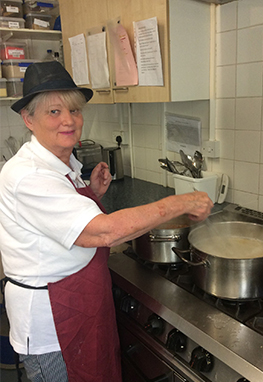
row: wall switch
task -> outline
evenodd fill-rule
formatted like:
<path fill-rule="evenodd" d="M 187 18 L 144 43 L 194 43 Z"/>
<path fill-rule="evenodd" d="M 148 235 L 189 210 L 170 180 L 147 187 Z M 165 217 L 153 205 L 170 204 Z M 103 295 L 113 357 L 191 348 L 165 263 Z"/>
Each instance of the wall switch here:
<path fill-rule="evenodd" d="M 121 130 L 119 131 L 113 131 L 112 134 L 112 140 L 115 144 L 117 142 L 116 140 L 117 136 L 121 136 L 122 140 L 121 145 L 128 145 L 129 143 L 128 131 L 125 131 Z"/>
<path fill-rule="evenodd" d="M 208 158 L 219 158 L 220 154 L 220 141 L 218 141 L 214 140 L 214 141 L 211 140 L 203 142 L 203 146 L 202 151 L 204 156 L 205 156 Z"/>

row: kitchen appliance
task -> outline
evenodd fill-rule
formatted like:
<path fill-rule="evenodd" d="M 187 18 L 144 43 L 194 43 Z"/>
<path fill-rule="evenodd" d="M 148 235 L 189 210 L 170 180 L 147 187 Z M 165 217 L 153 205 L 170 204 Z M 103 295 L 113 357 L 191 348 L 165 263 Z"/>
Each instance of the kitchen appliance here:
<path fill-rule="evenodd" d="M 102 161 L 102 146 L 99 144 L 94 142 L 93 140 L 87 139 L 88 140 L 83 140 L 78 142 L 75 146 L 73 150 L 73 152 L 76 157 L 83 165 L 82 171 L 82 175 L 84 179 L 89 179 L 89 177 L 93 169 L 98 163 Z"/>
<path fill-rule="evenodd" d="M 187 215 L 182 215 L 158 226 L 141 236 L 132 241 L 132 246 L 136 254 L 141 258 L 148 261 L 158 263 L 174 263 L 182 261 L 172 249 L 174 247 L 185 250 L 189 248 L 188 235 L 190 230 L 190 226 L 193 225 L 193 221 L 191 221 Z"/>
<path fill-rule="evenodd" d="M 158 264 L 141 259 L 130 246 L 125 252 L 110 255 L 109 264 L 113 282 L 113 295 L 115 300 L 117 321 L 119 329 L 123 368 L 123 382 L 256 382 L 263 381 L 263 298 L 243 301 L 226 300 L 207 293 L 196 285 L 189 265 L 185 263 Z M 213 222 L 226 221 L 255 223 L 263 226 L 263 213 L 231 204 L 210 216 Z"/>
<path fill-rule="evenodd" d="M 109 147 L 103 148 L 103 152 L 102 153 L 103 157 L 103 161 L 104 161 L 108 164 L 111 175 L 113 180 L 119 180 L 124 178 L 124 171 L 123 164 L 121 147 L 119 146 L 117 147 Z"/>

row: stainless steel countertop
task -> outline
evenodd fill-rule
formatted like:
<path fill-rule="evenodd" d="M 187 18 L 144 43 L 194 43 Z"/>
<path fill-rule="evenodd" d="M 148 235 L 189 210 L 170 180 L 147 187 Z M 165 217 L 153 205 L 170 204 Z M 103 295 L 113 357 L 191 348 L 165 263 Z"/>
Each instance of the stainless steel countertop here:
<path fill-rule="evenodd" d="M 223 362 L 246 378 L 251 382 L 258 382 L 263 381 L 263 336 L 223 313 L 176 285 L 141 265 L 121 252 L 110 256 L 108 264 L 112 275 L 113 282 L 117 285 L 164 319 Z"/>

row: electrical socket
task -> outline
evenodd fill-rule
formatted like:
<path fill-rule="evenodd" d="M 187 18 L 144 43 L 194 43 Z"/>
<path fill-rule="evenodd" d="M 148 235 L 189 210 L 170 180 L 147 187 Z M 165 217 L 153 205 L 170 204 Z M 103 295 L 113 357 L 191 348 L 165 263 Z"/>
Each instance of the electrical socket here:
<path fill-rule="evenodd" d="M 213 140 L 215 141 L 210 140 L 209 141 L 205 141 L 203 144 L 203 151 L 202 149 L 204 156 L 206 156 L 208 158 L 219 158 L 220 154 L 220 141 Z"/>
<path fill-rule="evenodd" d="M 113 131 L 112 134 L 112 140 L 115 144 L 117 142 L 116 139 L 117 136 L 121 136 L 122 140 L 121 145 L 128 145 L 129 141 L 128 143 L 128 132 L 126 131 L 121 130 L 119 131 Z"/>

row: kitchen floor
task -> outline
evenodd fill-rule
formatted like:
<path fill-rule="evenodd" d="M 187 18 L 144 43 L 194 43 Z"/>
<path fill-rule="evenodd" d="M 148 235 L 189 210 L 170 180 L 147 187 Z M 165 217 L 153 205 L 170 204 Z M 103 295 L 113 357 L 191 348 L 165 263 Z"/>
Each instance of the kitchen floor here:
<path fill-rule="evenodd" d="M 14 369 L 2 369 L 1 367 L 0 372 L 0 381 L 3 382 L 17 382 L 18 380 L 17 371 Z M 22 373 L 21 381 L 24 382 L 29 382 L 31 381 L 27 379 L 25 370 L 23 369 L 21 369 Z"/>

